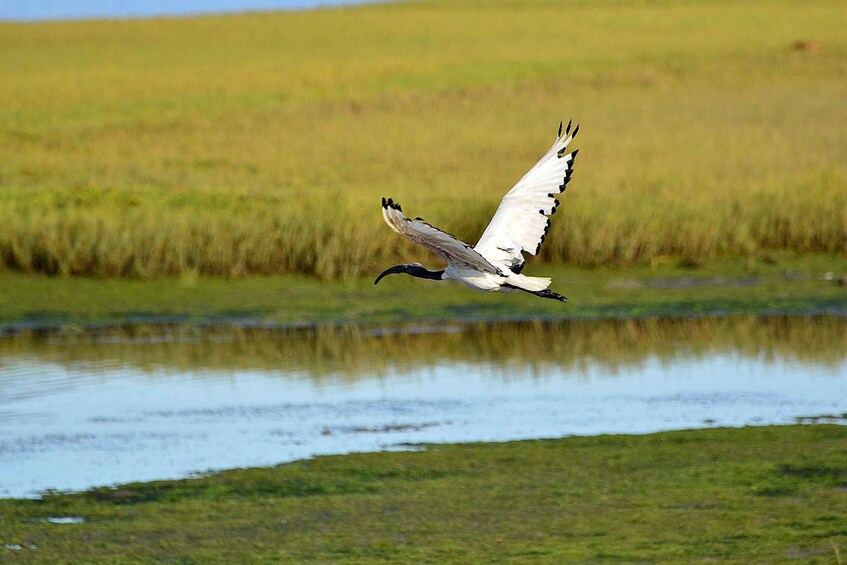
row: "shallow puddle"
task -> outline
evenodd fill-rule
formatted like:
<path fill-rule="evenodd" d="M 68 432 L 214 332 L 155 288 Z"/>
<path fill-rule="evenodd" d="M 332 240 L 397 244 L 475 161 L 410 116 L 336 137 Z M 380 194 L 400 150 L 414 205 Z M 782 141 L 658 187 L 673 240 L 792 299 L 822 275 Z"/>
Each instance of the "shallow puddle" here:
<path fill-rule="evenodd" d="M 177 327 L 137 327 L 119 331 L 56 335 L 20 335 L 0 339 L 0 497 L 32 496 L 46 489 L 75 490 L 97 485 L 180 477 L 215 469 L 275 464 L 320 454 L 410 448 L 425 442 L 488 441 L 605 433 L 639 433 L 693 427 L 828 421 L 847 424 L 847 317 L 746 317 L 662 320 L 539 322 L 372 328 L 289 330 Z"/>

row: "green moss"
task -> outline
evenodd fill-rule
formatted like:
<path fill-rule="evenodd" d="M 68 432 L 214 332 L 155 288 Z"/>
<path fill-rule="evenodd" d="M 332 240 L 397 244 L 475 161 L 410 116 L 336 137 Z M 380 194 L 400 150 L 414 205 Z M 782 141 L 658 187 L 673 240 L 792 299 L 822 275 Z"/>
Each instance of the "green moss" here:
<path fill-rule="evenodd" d="M 832 562 L 847 545 L 842 509 L 847 503 L 847 427 L 820 425 L 684 431 L 638 436 L 603 436 L 490 444 L 434 445 L 421 452 L 362 454 L 318 458 L 277 467 L 235 470 L 195 479 L 127 485 L 77 494 L 50 494 L 42 500 L 0 500 L 0 542 L 22 544 L 23 550 L 2 550 L 9 561 L 37 563 L 252 562 L 430 562 L 447 563 L 528 561 L 547 563 L 624 561 L 657 562 L 723 561 L 731 563 Z M 80 516 L 87 520 L 78 524 L 53 524 L 42 521 L 50 516 Z"/>

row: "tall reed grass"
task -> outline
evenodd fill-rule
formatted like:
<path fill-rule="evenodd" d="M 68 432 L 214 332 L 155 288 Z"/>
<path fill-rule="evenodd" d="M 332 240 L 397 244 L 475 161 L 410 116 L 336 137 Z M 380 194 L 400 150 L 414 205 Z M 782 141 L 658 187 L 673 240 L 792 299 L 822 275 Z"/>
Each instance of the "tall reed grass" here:
<path fill-rule="evenodd" d="M 0 25 L 0 267 L 51 274 L 148 277 L 169 274 L 304 273 L 326 278 L 359 276 L 392 262 L 415 259 L 438 263 L 381 225 L 379 197 L 392 196 L 409 211 L 472 243 L 479 236 L 503 194 L 550 145 L 560 118 L 574 117 L 583 124 L 577 145 L 581 150 L 574 177 L 542 251 L 542 260 L 583 265 L 639 263 L 670 255 L 697 260 L 724 254 L 754 254 L 767 249 L 845 253 L 847 246 L 847 40 L 840 27 L 847 14 L 842 2 L 656 2 L 416 2 L 303 12 L 196 18 Z M 795 50 L 796 40 L 813 41 L 814 49 Z"/>

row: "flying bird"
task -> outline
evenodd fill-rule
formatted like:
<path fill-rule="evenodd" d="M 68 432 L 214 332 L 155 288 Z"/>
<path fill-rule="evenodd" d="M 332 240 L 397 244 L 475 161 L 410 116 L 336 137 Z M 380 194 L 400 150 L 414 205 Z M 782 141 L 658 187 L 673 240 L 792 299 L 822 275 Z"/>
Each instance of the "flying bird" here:
<path fill-rule="evenodd" d="M 476 290 L 495 292 L 525 292 L 541 297 L 565 302 L 568 298 L 548 289 L 552 279 L 540 277 L 532 277 L 521 274 L 525 262 L 523 252 L 537 256 L 550 226 L 550 216 L 555 213 L 559 204 L 556 196 L 564 191 L 571 178 L 574 163 L 578 150 L 566 153 L 568 146 L 578 133 L 578 124 L 571 134 L 572 119 L 564 130 L 560 122 L 556 140 L 548 151 L 503 197 L 491 221 L 474 247 L 418 218 L 412 219 L 405 216 L 400 205 L 389 198 L 382 198 L 382 213 L 387 224 L 393 229 L 415 243 L 425 247 L 448 262 L 446 268 L 439 271 L 431 271 L 416 263 L 393 266 L 381 273 L 375 280 L 375 286 L 386 275 L 401 273 L 424 279 L 458 281 Z"/>

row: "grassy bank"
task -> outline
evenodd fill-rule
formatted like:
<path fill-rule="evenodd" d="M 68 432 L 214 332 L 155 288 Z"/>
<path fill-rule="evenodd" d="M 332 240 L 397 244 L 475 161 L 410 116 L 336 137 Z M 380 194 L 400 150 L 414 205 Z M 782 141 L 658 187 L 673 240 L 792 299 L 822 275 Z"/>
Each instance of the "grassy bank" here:
<path fill-rule="evenodd" d="M 360 276 L 387 262 L 424 257 L 381 224 L 378 205 L 381 196 L 393 196 L 410 211 L 472 242 L 478 237 L 501 196 L 548 146 L 561 117 L 582 121 L 580 162 L 543 250 L 545 260 L 579 265 L 643 263 L 666 254 L 697 260 L 728 254 L 747 256 L 765 250 L 844 252 L 847 241 L 847 105 L 847 40 L 841 28 L 847 9 L 840 1 L 656 2 L 415 2 L 291 13 L 173 19 L 0 25 L 0 267 L 27 272 L 121 276 L 301 273 L 327 278 Z"/>
<path fill-rule="evenodd" d="M 553 288 L 570 297 L 566 305 L 528 295 L 505 295 L 474 292 L 458 284 L 416 280 L 405 276 L 389 277 L 375 287 L 371 278 L 326 282 L 297 275 L 235 278 L 211 277 L 175 277 L 144 280 L 49 277 L 8 272 L 0 274 L 0 329 L 159 322 L 304 325 L 528 319 L 562 319 L 739 314 L 844 312 L 847 307 L 847 287 L 837 281 L 847 275 L 847 258 L 840 255 L 817 254 L 811 255 L 771 254 L 754 261 L 729 257 L 696 265 L 657 261 L 653 266 L 593 269 L 534 264 L 527 267 L 527 273 L 554 277 Z"/>
<path fill-rule="evenodd" d="M 49 495 L 42 501 L 0 500 L 0 541 L 21 549 L 0 548 L 5 563 L 124 563 L 157 562 L 193 563 L 414 562 L 447 563 L 490 562 L 586 563 L 609 562 L 838 563 L 847 551 L 847 538 L 843 510 L 847 501 L 847 427 L 819 425 L 688 431 L 639 436 L 608 436 L 491 444 L 429 446 L 425 451 L 324 457 L 273 468 L 235 470 L 197 479 L 136 484 L 72 495 Z M 80 517 L 84 523 L 57 524 L 46 521 L 51 517 Z"/>

